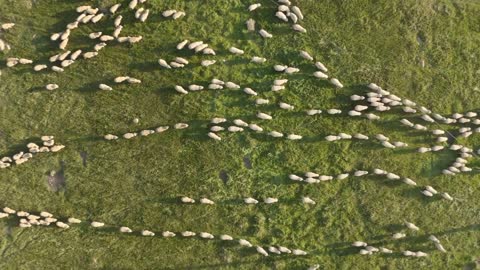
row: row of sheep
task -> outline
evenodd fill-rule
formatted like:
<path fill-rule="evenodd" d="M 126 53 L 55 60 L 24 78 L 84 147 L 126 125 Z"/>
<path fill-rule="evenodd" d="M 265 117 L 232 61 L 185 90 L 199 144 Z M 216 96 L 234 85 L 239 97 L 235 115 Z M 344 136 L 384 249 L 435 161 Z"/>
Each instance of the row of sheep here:
<path fill-rule="evenodd" d="M 326 175 L 321 175 L 317 173 L 313 172 L 306 172 L 303 177 L 296 174 L 289 174 L 288 177 L 291 180 L 297 182 L 304 182 L 310 184 L 318 183 L 328 181 L 335 180 L 333 179 L 341 180 L 345 179 L 351 176 L 357 177 L 361 177 L 369 174 L 369 171 L 363 170 L 357 170 L 352 173 L 346 172 L 340 174 L 336 176 Z M 402 177 L 396 174 L 379 168 L 373 169 L 373 174 L 383 176 L 390 180 L 400 180 L 405 184 L 413 186 L 417 186 L 417 183 L 413 180 L 407 177 Z M 453 201 L 453 197 L 452 197 L 446 192 L 439 192 L 432 187 L 427 185 L 421 191 L 422 194 L 428 197 L 432 197 L 434 195 L 439 195 L 446 200 Z"/>
<path fill-rule="evenodd" d="M 23 164 L 33 158 L 35 154 L 39 153 L 54 152 L 58 152 L 62 150 L 66 146 L 59 144 L 55 144 L 54 137 L 52 136 L 41 136 L 42 146 L 40 146 L 33 142 L 27 143 L 28 152 L 24 152 L 22 151 L 15 154 L 11 157 L 6 156 L 0 159 L 0 169 L 7 168 L 14 164 L 17 165 Z"/>
<path fill-rule="evenodd" d="M 192 204 L 196 203 L 196 200 L 189 197 L 184 196 L 180 198 L 180 202 L 187 204 Z M 263 203 L 268 204 L 272 204 L 276 203 L 280 200 L 279 199 L 274 197 L 268 197 L 264 199 L 263 198 Z M 247 197 L 242 200 L 246 204 L 254 204 L 254 205 L 259 203 L 259 200 L 256 199 L 251 197 Z M 314 200 L 309 197 L 304 196 L 301 198 L 301 202 L 305 204 L 310 204 L 315 205 L 316 203 Z M 215 202 L 207 198 L 201 198 L 197 201 L 201 204 L 213 205 L 216 203 Z"/>
<path fill-rule="evenodd" d="M 134 138 L 138 136 L 148 136 L 155 133 L 162 133 L 166 131 L 171 127 L 168 126 L 160 126 L 154 129 L 148 129 L 142 130 L 138 132 L 128 132 L 120 136 L 126 139 L 130 139 Z M 173 125 L 173 129 L 179 130 L 188 128 L 190 126 L 186 123 L 177 123 Z M 103 136 L 105 140 L 115 140 L 119 139 L 119 136 L 112 134 L 107 134 Z"/>
<path fill-rule="evenodd" d="M 8 207 L 4 207 L 0 213 L 0 219 L 8 218 L 12 216 L 19 218 L 19 227 L 24 228 L 28 228 L 34 226 L 49 226 L 53 224 L 59 228 L 64 229 L 69 229 L 71 225 L 79 224 L 83 222 L 82 220 L 72 217 L 68 218 L 64 221 L 54 217 L 51 213 L 44 211 L 41 212 L 37 215 L 22 211 L 17 211 Z M 279 254 L 307 255 L 307 252 L 299 249 L 292 249 L 282 246 L 269 246 L 265 249 L 260 246 L 255 246 L 257 252 L 264 256 L 268 256 L 271 254 Z M 198 236 L 203 239 L 216 239 L 213 234 L 206 232 L 201 232 L 197 233 L 192 231 L 183 231 L 178 234 L 184 237 L 191 237 Z M 237 240 L 240 246 L 249 248 L 254 246 L 251 242 L 245 239 L 239 239 Z M 101 228 L 106 226 L 105 222 L 93 221 L 88 224 L 94 228 Z M 225 234 L 221 234 L 217 238 L 224 241 L 232 241 L 236 240 L 232 236 Z M 144 229 L 138 232 L 143 236 L 147 236 L 152 237 L 156 235 L 153 231 Z M 177 236 L 176 233 L 169 231 L 164 231 L 160 234 L 165 238 L 169 238 Z M 128 227 L 122 225 L 118 230 L 122 233 L 133 233 L 134 231 Z"/>
<path fill-rule="evenodd" d="M 386 253 L 390 254 L 393 253 L 393 250 L 383 247 L 377 248 L 373 246 L 369 245 L 365 242 L 361 241 L 356 241 L 352 243 L 352 247 L 357 247 L 361 248 L 359 252 L 362 255 L 371 255 L 376 252 Z M 434 235 L 430 235 L 428 239 L 433 242 L 436 248 L 441 252 L 446 253 L 445 249 L 438 238 Z M 421 257 L 427 257 L 429 254 L 419 251 L 415 252 L 407 250 L 401 252 L 404 256 Z M 404 223 L 406 228 L 410 230 L 417 231 L 421 229 L 414 224 L 410 222 L 405 221 Z M 407 236 L 406 233 L 401 232 L 397 232 L 392 235 L 392 239 L 396 240 L 404 238 Z"/>

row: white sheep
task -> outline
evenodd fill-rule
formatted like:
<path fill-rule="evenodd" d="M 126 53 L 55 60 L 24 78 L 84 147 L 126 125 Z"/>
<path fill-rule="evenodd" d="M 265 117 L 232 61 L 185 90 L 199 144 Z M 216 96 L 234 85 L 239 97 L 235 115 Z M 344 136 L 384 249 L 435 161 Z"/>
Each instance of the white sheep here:
<path fill-rule="evenodd" d="M 130 233 L 134 232 L 128 227 L 125 227 L 124 226 L 120 227 L 119 231 L 123 233 Z"/>
<path fill-rule="evenodd" d="M 184 196 L 185 197 L 181 197 L 181 202 L 186 203 L 195 203 L 195 200 L 191 198 Z"/>
<path fill-rule="evenodd" d="M 233 54 L 240 55 L 244 54 L 244 51 L 235 47 L 231 47 L 229 48 L 229 52 L 231 52 Z"/>
<path fill-rule="evenodd" d="M 87 52 L 83 54 L 84 59 L 89 59 L 94 57 L 98 55 L 98 52 Z"/>
<path fill-rule="evenodd" d="M 278 198 L 275 198 L 269 197 L 264 199 L 264 203 L 269 204 L 277 203 L 278 202 Z"/>
<path fill-rule="evenodd" d="M 48 90 L 52 91 L 57 89 L 60 87 L 56 84 L 47 84 L 45 88 Z"/>
<path fill-rule="evenodd" d="M 400 233 L 400 232 L 398 233 L 394 233 L 392 236 L 393 239 L 397 240 L 403 238 L 407 237 L 406 236 L 406 234 L 404 233 Z"/>
<path fill-rule="evenodd" d="M 253 58 L 252 56 L 251 62 L 259 64 L 264 63 L 266 62 L 266 58 L 254 56 Z"/>
<path fill-rule="evenodd" d="M 432 187 L 427 185 L 426 187 L 425 185 L 425 190 L 426 190 L 435 195 L 435 194 L 439 194 L 437 193 L 439 192 Z"/>
<path fill-rule="evenodd" d="M 302 139 L 302 136 L 301 135 L 293 134 L 288 134 L 286 138 L 290 140 L 298 140 Z"/>
<path fill-rule="evenodd" d="M 211 234 L 206 232 L 200 232 L 199 235 L 201 238 L 208 239 L 212 239 L 215 237 Z"/>
<path fill-rule="evenodd" d="M 259 34 L 264 38 L 271 38 L 274 36 L 265 30 L 263 29 L 261 29 L 260 31 L 259 29 Z"/>
<path fill-rule="evenodd" d="M 312 61 L 315 59 L 307 52 L 302 50 L 300 50 L 300 53 L 299 53 L 301 57 L 307 60 Z"/>
<path fill-rule="evenodd" d="M 306 204 L 310 204 L 315 205 L 316 203 L 315 201 L 308 197 L 302 197 L 302 202 Z"/>
<path fill-rule="evenodd" d="M 420 230 L 419 227 L 418 227 L 414 224 L 409 222 L 405 222 L 406 227 L 411 230 L 418 231 Z"/>
<path fill-rule="evenodd" d="M 272 116 L 262 112 L 258 112 L 256 116 L 260 119 L 265 120 L 272 120 L 273 118 Z"/>
<path fill-rule="evenodd" d="M 213 132 L 210 132 L 206 135 L 209 135 L 207 136 L 215 140 L 220 141 L 221 139 L 222 138 Z"/>
<path fill-rule="evenodd" d="M 327 113 L 332 115 L 339 114 L 342 112 L 341 110 L 337 109 L 329 109 L 328 108 Z"/>
<path fill-rule="evenodd" d="M 444 192 L 440 193 L 440 194 L 442 197 L 443 198 L 450 201 L 453 201 L 453 199 L 448 193 Z"/>
<path fill-rule="evenodd" d="M 357 247 L 366 247 L 367 245 L 368 244 L 362 241 L 356 241 L 352 243 L 352 246 Z"/>
<path fill-rule="evenodd" d="M 288 17 L 285 15 L 286 14 L 280 11 L 277 11 L 275 14 L 276 17 L 285 22 L 288 22 Z"/>
<path fill-rule="evenodd" d="M 261 247 L 259 246 L 257 246 L 256 249 L 257 252 L 264 256 L 269 256 L 267 251 Z"/>
<path fill-rule="evenodd" d="M 225 241 L 229 241 L 233 240 L 233 237 L 229 236 L 231 235 L 226 235 L 224 234 L 219 236 L 220 239 Z"/>
<path fill-rule="evenodd" d="M 259 201 L 255 199 L 250 197 L 246 197 L 248 198 L 244 198 L 244 202 L 247 204 L 257 204 L 258 202 Z"/>
<path fill-rule="evenodd" d="M 81 223 L 81 220 L 73 217 L 69 217 L 71 218 L 68 218 L 68 222 L 73 224 L 77 224 Z"/>
<path fill-rule="evenodd" d="M 247 30 L 250 32 L 256 31 L 255 30 L 255 20 L 254 20 L 251 18 L 246 21 Z"/>
<path fill-rule="evenodd" d="M 175 233 L 168 231 L 164 231 L 163 233 L 162 231 L 162 236 L 166 238 L 175 237 L 176 235 Z"/>
<path fill-rule="evenodd" d="M 304 251 L 299 249 L 293 249 L 292 252 L 293 256 L 294 255 L 300 256 L 307 255 L 307 252 Z"/>
<path fill-rule="evenodd" d="M 103 227 L 105 224 L 101 222 L 92 221 L 90 225 L 95 228 Z"/>
<path fill-rule="evenodd" d="M 189 127 L 190 126 L 186 123 L 176 123 L 174 126 L 175 129 L 184 129 Z"/>
<path fill-rule="evenodd" d="M 417 185 L 416 182 L 409 178 L 404 178 L 402 181 L 407 184 L 410 185 L 415 186 Z"/>
<path fill-rule="evenodd" d="M 141 233 L 142 236 L 154 236 L 155 234 L 154 232 L 147 230 L 142 230 Z"/>
<path fill-rule="evenodd" d="M 305 33 L 308 31 L 305 28 L 298 24 L 293 24 L 292 27 L 293 30 L 298 32 Z"/>
<path fill-rule="evenodd" d="M 260 7 L 261 7 L 261 4 L 259 3 L 254 3 L 256 4 L 251 4 L 248 8 L 248 9 L 250 12 L 255 10 Z"/>
<path fill-rule="evenodd" d="M 192 237 L 196 235 L 196 233 L 191 231 L 183 231 L 185 232 L 181 232 L 181 235 L 184 237 Z"/>
<path fill-rule="evenodd" d="M 137 136 L 137 133 L 126 133 L 122 136 L 124 137 L 122 138 L 129 139 L 133 138 Z"/>
<path fill-rule="evenodd" d="M 326 74 L 321 71 L 317 71 L 313 73 L 314 77 L 321 79 L 324 79 L 325 80 L 329 78 L 327 74 Z"/>
<path fill-rule="evenodd" d="M 249 95 L 257 96 L 259 94 L 251 88 L 247 88 L 249 87 L 245 88 L 244 87 L 243 92 Z"/>
<path fill-rule="evenodd" d="M 336 176 L 336 179 L 341 180 L 346 179 L 349 175 L 349 173 L 342 173 L 344 174 L 340 174 Z"/>
<path fill-rule="evenodd" d="M 243 239 L 239 239 L 238 242 L 241 246 L 250 247 L 254 246 L 247 240 Z"/>
<path fill-rule="evenodd" d="M 99 84 L 99 88 L 100 90 L 109 91 L 113 90 L 113 88 L 105 84 Z"/>
<path fill-rule="evenodd" d="M 183 88 L 182 86 L 178 85 L 177 84 L 174 88 L 176 91 L 182 94 L 188 94 L 188 91 Z"/>
<path fill-rule="evenodd" d="M 368 171 L 360 170 L 356 170 L 358 171 L 355 171 L 353 175 L 357 177 L 363 176 L 368 174 Z"/>
<path fill-rule="evenodd" d="M 201 204 L 206 204 L 213 205 L 214 203 L 213 201 L 207 198 L 202 198 L 199 200 Z"/>

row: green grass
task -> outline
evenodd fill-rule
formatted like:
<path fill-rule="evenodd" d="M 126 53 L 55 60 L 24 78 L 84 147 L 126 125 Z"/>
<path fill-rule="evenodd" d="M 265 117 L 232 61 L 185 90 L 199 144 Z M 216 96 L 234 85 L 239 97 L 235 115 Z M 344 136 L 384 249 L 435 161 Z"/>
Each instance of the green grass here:
<path fill-rule="evenodd" d="M 99 220 L 113 226 L 125 225 L 137 230 L 207 231 L 217 235 L 225 232 L 263 246 L 276 244 L 303 249 L 311 253 L 306 257 L 272 256 L 267 258 L 233 243 L 180 238 L 165 239 L 120 234 L 113 229 L 97 230 L 84 225 L 65 230 L 41 227 L 20 230 L 13 220 L 1 221 L 0 269 L 302 269 L 317 263 L 324 269 L 462 269 L 478 258 L 480 221 L 478 214 L 480 179 L 474 172 L 453 177 L 442 176 L 439 172 L 456 158 L 455 153 L 448 151 L 418 155 L 414 148 L 431 143 L 433 136 L 400 127 L 398 120 L 403 117 L 399 110 L 383 113 L 380 121 L 325 115 L 305 117 L 302 111 L 312 108 L 351 108 L 349 94 L 366 92 L 365 83 L 374 82 L 400 96 L 409 98 L 442 114 L 475 110 L 479 101 L 480 2 L 464 0 L 406 0 L 296 1 L 305 14 L 304 26 L 309 34 L 295 33 L 273 16 L 276 3 L 264 0 L 258 12 L 248 13 L 245 7 L 254 2 L 242 0 L 169 1 L 149 0 L 146 5 L 152 12 L 146 24 L 136 22 L 130 10 L 121 9 L 125 25 L 122 35 L 142 35 L 145 39 L 134 45 L 111 43 L 96 58 L 78 61 L 63 73 L 34 72 L 30 66 L 2 67 L 0 81 L 0 153 L 9 155 L 24 148 L 25 143 L 44 135 L 54 135 L 66 148 L 60 153 L 38 155 L 26 164 L 0 171 L 0 205 L 33 212 L 45 210 L 61 217 L 75 216 L 84 220 Z M 2 36 L 13 48 L 1 57 L 26 57 L 42 63 L 60 50 L 48 37 L 76 18 L 75 7 L 86 3 L 106 8 L 116 1 L 60 1 L 0 0 L 0 22 L 16 22 L 16 26 Z M 454 202 L 424 198 L 416 188 L 374 177 L 353 178 L 314 185 L 300 185 L 287 180 L 288 173 L 310 171 L 330 174 L 378 167 L 414 179 L 420 185 L 430 185 L 457 198 Z M 265 129 L 305 135 L 306 140 L 288 141 L 250 132 L 222 135 L 223 141 L 217 142 L 206 137 L 208 120 L 216 115 L 260 124 Z M 275 105 L 256 107 L 252 98 L 237 90 L 204 91 L 181 96 L 172 89 L 175 84 L 207 84 L 213 77 L 251 87 L 275 103 L 282 101 L 296 105 L 295 112 L 279 111 Z M 322 137 L 338 132 L 373 134 L 381 133 L 411 145 L 407 150 L 388 150 L 370 142 L 325 142 Z M 349 244 L 357 239 L 396 250 L 421 250 L 429 253 L 429 257 L 416 259 L 393 255 L 360 256 Z M 183 131 L 168 131 L 160 135 L 109 142 L 100 139 L 106 133 L 121 133 L 188 121 L 192 127 Z M 218 63 L 207 68 L 200 67 L 198 63 L 206 57 L 174 49 L 182 39 L 204 40 L 216 50 Z M 329 67 L 329 74 L 340 79 L 347 87 L 337 91 L 327 83 L 312 78 L 313 66 L 298 56 L 299 49 L 306 50 Z M 109 16 L 96 25 L 84 25 L 73 31 L 69 50 L 91 48 L 95 43 L 84 36 L 93 31 L 112 32 L 113 20 Z M 299 66 L 301 74 L 291 76 L 286 90 L 275 93 L 269 91 L 273 79 L 283 77 L 272 72 L 272 64 Z M 51 170 L 59 170 L 61 161 L 65 164 L 66 189 L 55 193 L 48 187 L 47 176 Z M 99 83 L 111 84 L 113 77 L 127 75 L 142 79 L 141 85 L 116 85 L 111 93 L 96 90 Z M 397 242 L 389 237 L 405 219 L 417 224 L 422 230 Z M 182 69 L 165 71 L 157 63 L 158 58 L 171 60 L 176 56 L 183 56 L 193 63 Z M 277 205 L 247 206 L 238 202 L 245 196 L 260 198 L 271 196 L 281 198 Z M 265 41 L 256 33 L 247 32 L 244 22 L 251 17 L 275 36 Z M 218 202 L 215 206 L 179 204 L 177 198 L 184 195 L 196 198 L 206 196 Z M 170 8 L 185 10 L 188 16 L 176 21 L 162 19 L 160 12 Z M 426 238 L 433 233 L 439 237 L 449 253 L 439 253 Z M 258 110 L 274 114 L 274 120 L 267 123 L 254 118 Z M 226 51 L 232 45 L 246 50 L 245 56 L 233 56 Z M 299 204 L 300 196 L 310 196 L 318 203 L 314 207 Z M 265 57 L 269 60 L 263 65 L 248 63 L 253 54 Z M 39 89 L 49 83 L 57 83 L 61 88 L 51 93 Z M 478 145 L 478 134 L 460 141 L 471 147 Z M 245 169 L 242 158 L 251 157 L 253 169 Z M 229 180 L 225 185 L 219 177 L 220 170 L 228 172 Z M 83 166 L 81 152 L 87 152 L 87 167 Z M 139 125 L 131 124 L 134 117 L 141 119 Z"/>

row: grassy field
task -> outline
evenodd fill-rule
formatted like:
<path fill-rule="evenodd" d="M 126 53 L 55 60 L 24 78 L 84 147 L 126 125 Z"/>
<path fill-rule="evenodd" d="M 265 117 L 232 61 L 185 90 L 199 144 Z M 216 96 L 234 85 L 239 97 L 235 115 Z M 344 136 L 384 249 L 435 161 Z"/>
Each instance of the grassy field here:
<path fill-rule="evenodd" d="M 131 10 L 123 8 L 118 12 L 124 16 L 122 35 L 143 35 L 143 41 L 133 45 L 112 42 L 93 59 L 77 61 L 63 73 L 34 72 L 30 64 L 7 69 L 3 61 L 8 57 L 32 58 L 37 63 L 47 63 L 50 56 L 59 52 L 58 45 L 49 39 L 51 33 L 63 31 L 76 17 L 75 7 L 84 4 L 107 8 L 118 1 L 0 0 L 0 22 L 14 22 L 17 26 L 0 36 L 13 46 L 11 51 L 0 55 L 0 155 L 11 155 L 25 148 L 25 144 L 44 135 L 52 135 L 67 147 L 61 152 L 38 155 L 29 162 L 0 171 L 0 205 L 32 212 L 45 210 L 61 217 L 74 216 L 86 221 L 99 220 L 109 225 L 104 229 L 94 229 L 85 224 L 64 230 L 53 227 L 17 228 L 18 220 L 0 220 L 0 269 L 303 269 L 318 263 L 324 269 L 473 269 L 480 254 L 480 179 L 475 158 L 470 160 L 473 173 L 445 177 L 440 172 L 456 159 L 454 151 L 418 154 L 415 149 L 432 143 L 433 135 L 404 128 L 398 120 L 404 117 L 400 108 L 381 114 L 382 120 L 323 115 L 306 117 L 304 111 L 311 108 L 348 110 L 353 106 L 348 95 L 366 92 L 366 84 L 374 82 L 398 95 L 415 101 L 443 115 L 478 109 L 480 94 L 480 2 L 469 0 L 356 0 L 294 1 L 306 15 L 302 24 L 308 31 L 307 35 L 293 32 L 288 25 L 275 18 L 276 2 L 264 0 L 259 10 L 249 14 L 245 7 L 254 2 L 243 0 L 148 0 L 145 6 L 152 10 L 147 23 L 136 22 Z M 245 238 L 258 245 L 281 245 L 308 250 L 308 256 L 262 256 L 253 249 L 243 248 L 234 243 L 177 237 L 169 238 L 119 234 L 113 227 L 124 225 L 137 230 L 203 231 Z M 312 185 L 304 185 L 290 181 L 287 174 L 314 171 L 329 175 L 360 169 L 370 170 L 377 167 L 414 179 L 420 185 L 431 185 L 456 197 L 453 202 L 423 196 L 418 188 L 378 177 L 351 178 Z M 304 135 L 303 141 L 288 141 L 250 132 L 222 134 L 222 142 L 207 138 L 207 123 L 215 116 L 254 122 L 267 129 Z M 254 88 L 273 104 L 259 107 L 240 90 L 211 90 L 181 95 L 172 89 L 175 84 L 208 84 L 212 77 Z M 373 134 L 382 133 L 393 139 L 410 143 L 407 149 L 386 149 L 371 141 L 326 142 L 323 137 L 339 132 Z M 73 31 L 68 48 L 89 50 L 96 43 L 85 36 L 94 31 L 113 32 L 113 18 L 109 15 L 99 23 L 84 25 Z M 188 122 L 191 128 L 127 140 L 106 141 L 101 138 L 106 133 L 121 134 L 178 122 Z M 306 50 L 329 68 L 329 74 L 340 79 L 346 87 L 339 90 L 311 76 L 315 66 L 298 56 L 298 50 Z M 174 49 L 182 39 L 207 41 L 217 52 L 217 57 L 208 57 Z M 357 239 L 396 250 L 390 255 L 362 256 L 349 244 Z M 112 78 L 126 74 L 143 80 L 139 85 L 114 85 L 114 91 L 98 91 L 98 83 L 112 84 Z M 193 63 L 182 69 L 163 70 L 156 61 L 160 58 L 171 60 L 181 55 Z M 251 17 L 275 36 L 265 41 L 256 33 L 246 32 L 245 21 Z M 407 232 L 407 238 L 395 241 L 389 235 L 400 230 L 405 219 L 421 227 L 419 232 Z M 278 204 L 249 206 L 240 201 L 245 196 L 281 198 Z M 179 204 L 179 196 L 198 198 L 205 196 L 216 201 L 214 206 Z M 272 64 L 287 64 L 302 69 L 299 74 L 289 76 L 274 74 Z M 47 182 L 51 170 L 63 172 L 66 185 L 54 191 Z M 186 11 L 187 16 L 176 21 L 164 19 L 160 13 L 169 8 Z M 270 92 L 271 81 L 280 77 L 289 78 L 286 91 Z M 428 252 L 428 258 L 406 258 L 397 252 L 407 249 Z M 436 234 L 448 252 L 440 254 L 426 237 Z M 475 149 L 479 142 L 478 134 L 458 141 Z M 267 122 L 254 118 L 258 110 L 273 114 L 275 120 Z M 295 105 L 295 111 L 280 111 L 275 104 L 281 101 Z M 245 49 L 245 56 L 233 56 L 227 50 L 231 45 Z M 252 64 L 249 59 L 255 55 L 267 57 L 267 64 Z M 207 68 L 198 65 L 202 59 L 216 59 L 218 63 Z M 313 206 L 300 203 L 301 196 L 309 196 L 318 203 Z M 61 87 L 54 91 L 42 90 L 47 83 L 56 83 Z M 243 159 L 250 159 L 253 168 L 247 168 Z M 220 178 L 221 171 L 228 175 L 226 182 Z M 441 126 L 455 132 L 455 126 Z M 133 118 L 140 118 L 138 125 L 131 122 Z M 408 115 L 413 121 L 420 122 L 416 116 Z"/>

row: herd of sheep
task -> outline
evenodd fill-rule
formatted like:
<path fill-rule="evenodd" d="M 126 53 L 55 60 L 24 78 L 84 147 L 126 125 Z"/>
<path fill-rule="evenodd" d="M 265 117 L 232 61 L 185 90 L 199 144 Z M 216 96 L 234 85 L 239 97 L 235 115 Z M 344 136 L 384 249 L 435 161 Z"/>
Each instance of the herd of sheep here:
<path fill-rule="evenodd" d="M 444 151 L 453 151 L 459 154 L 453 163 L 442 171 L 446 176 L 473 171 L 467 164 L 476 154 L 474 150 L 466 146 L 449 142 L 454 137 L 449 131 L 441 129 L 439 124 L 453 126 L 458 129 L 458 136 L 467 138 L 475 132 L 480 132 L 480 120 L 475 112 L 455 113 L 450 116 L 443 116 L 408 99 L 397 96 L 374 83 L 366 85 L 363 92 L 349 96 L 353 106 L 347 111 L 336 108 L 301 108 L 295 104 L 280 102 L 276 105 L 278 110 L 293 111 L 302 111 L 309 117 L 317 117 L 323 114 L 358 118 L 362 117 L 370 121 L 376 121 L 382 118 L 382 113 L 387 111 L 399 114 L 414 115 L 415 120 L 404 118 L 398 123 L 419 132 L 434 135 L 432 143 L 413 150 L 421 153 Z M 97 56 L 112 42 L 135 44 L 143 40 L 143 36 L 122 36 L 122 15 L 114 15 L 122 8 L 122 4 L 115 4 L 106 11 L 90 6 L 77 6 L 78 17 L 66 25 L 64 31 L 52 33 L 50 37 L 51 41 L 56 43 L 61 51 L 49 57 L 48 61 L 32 60 L 20 57 L 8 57 L 5 65 L 11 69 L 18 65 L 32 65 L 34 72 L 63 72 L 78 61 L 84 61 Z M 238 90 L 255 99 L 253 103 L 259 109 L 247 119 L 256 119 L 248 122 L 239 118 L 230 119 L 220 116 L 211 118 L 205 132 L 206 136 L 221 143 L 226 133 L 254 132 L 275 138 L 282 138 L 293 141 L 301 141 L 309 136 L 278 130 L 267 129 L 262 123 L 275 120 L 275 113 L 263 111 L 261 108 L 271 104 L 270 100 L 262 95 L 267 92 L 287 91 L 290 75 L 301 72 L 299 67 L 277 64 L 270 67 L 277 77 L 267 91 L 254 88 L 248 85 L 214 78 L 207 84 L 178 84 L 173 86 L 172 90 L 184 95 L 201 91 Z M 313 184 L 369 175 L 402 182 L 411 186 L 418 186 L 414 180 L 379 168 L 371 168 L 333 175 L 325 175 L 315 172 L 296 173 L 288 175 L 289 179 L 297 183 Z M 20 227 L 25 228 L 38 225 L 46 226 L 54 225 L 65 230 L 83 221 L 72 217 L 66 219 L 58 218 L 47 212 L 41 212 L 37 215 L 4 207 L 0 214 L 0 218 L 16 217 Z M 61 151 L 65 146 L 55 143 L 53 136 L 41 136 L 41 146 L 33 142 L 27 145 L 28 151 L 16 153 L 11 157 L 3 157 L 0 161 L 0 169 L 24 163 L 39 153 Z M 85 52 L 80 49 L 75 49 L 69 38 L 74 30 L 86 24 L 95 24 L 103 19 L 112 19 L 114 30 L 108 33 L 100 32 L 91 32 L 86 38 L 98 41 L 91 50 Z M 408 142 L 396 141 L 383 134 L 342 133 L 330 134 L 324 137 L 325 143 L 335 143 L 341 140 L 355 140 L 370 141 L 392 150 L 409 147 Z M 302 11 L 287 0 L 278 0 L 278 7 L 274 14 L 280 21 L 291 24 L 291 30 L 306 34 L 306 29 L 300 24 L 304 18 Z M 345 85 L 337 78 L 331 77 L 325 65 L 305 50 L 298 50 L 298 57 L 316 69 L 310 76 L 319 81 L 323 81 L 337 89 L 342 89 Z M 144 137 L 170 130 L 181 130 L 190 128 L 189 124 L 180 122 L 172 125 L 161 125 L 154 129 L 133 130 L 125 133 L 112 132 L 102 136 L 106 141 L 114 141 L 122 138 L 128 140 L 140 136 Z M 188 50 L 208 58 L 201 61 L 200 65 L 206 68 L 217 63 L 214 58 L 218 52 L 204 41 L 184 39 L 176 45 L 176 50 Z M 289 253 L 296 255 L 307 255 L 305 251 L 298 249 L 291 249 L 281 246 L 266 246 L 254 245 L 244 239 L 238 239 L 239 245 L 253 248 L 262 255 Z M 160 234 L 164 237 L 192 237 L 196 236 L 205 239 L 235 240 L 231 236 L 189 231 L 179 232 L 164 231 Z M 159 16 L 141 5 L 147 0 L 131 0 L 127 7 L 135 14 L 135 18 L 141 22 L 146 22 L 149 16 Z M 104 91 L 112 91 L 117 83 L 140 84 L 143 80 L 125 75 L 121 75 L 99 84 L 98 89 Z M 182 56 L 159 58 L 158 63 L 162 69 L 183 68 L 192 63 Z M 371 246 L 362 241 L 355 241 L 352 245 L 359 248 L 359 254 L 390 253 L 395 252 L 389 248 Z M 449 193 L 437 191 L 434 187 L 428 185 L 418 189 L 426 198 L 438 195 L 449 202 L 455 200 Z M 269 29 L 258 28 L 255 20 L 251 18 L 246 21 L 247 30 L 252 32 L 257 31 L 262 38 L 269 39 L 274 37 Z M 244 204 L 273 204 L 279 202 L 278 198 L 270 197 L 259 200 L 251 197 L 243 198 Z M 179 202 L 187 204 L 199 203 L 209 205 L 216 203 L 208 198 L 193 199 L 182 195 Z M 161 16 L 175 20 L 187 16 L 184 11 L 170 9 L 162 12 Z M 429 255 L 421 251 L 398 250 L 403 256 L 425 257 Z M 255 55 L 247 57 L 253 63 L 260 65 L 268 65 L 269 60 L 261 56 Z M 245 57 L 246 51 L 233 45 L 225 50 L 238 57 Z M 446 252 L 439 240 L 433 234 L 429 238 L 440 252 Z M 46 90 L 53 91 L 63 88 L 53 81 L 45 86 Z M 259 2 L 247 6 L 248 12 L 254 12 L 263 7 Z M 307 196 L 301 196 L 301 203 L 315 205 L 315 200 Z M 0 51 L 8 51 L 11 45 L 0 38 Z M 16 25 L 13 23 L 0 24 L 1 31 L 9 31 Z M 156 236 L 155 232 L 145 229 L 135 232 L 145 236 Z M 106 226 L 103 222 L 93 221 L 89 223 L 94 229 Z M 135 233 L 131 228 L 122 226 L 117 230 L 122 233 Z M 413 223 L 405 222 L 405 226 L 410 230 L 419 231 L 418 227 Z M 392 235 L 392 239 L 401 239 L 407 235 L 403 232 L 397 232 Z M 308 269 L 317 269 L 317 265 Z"/>

